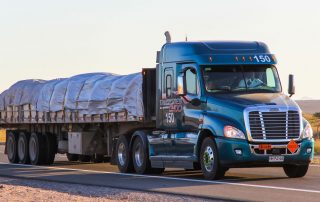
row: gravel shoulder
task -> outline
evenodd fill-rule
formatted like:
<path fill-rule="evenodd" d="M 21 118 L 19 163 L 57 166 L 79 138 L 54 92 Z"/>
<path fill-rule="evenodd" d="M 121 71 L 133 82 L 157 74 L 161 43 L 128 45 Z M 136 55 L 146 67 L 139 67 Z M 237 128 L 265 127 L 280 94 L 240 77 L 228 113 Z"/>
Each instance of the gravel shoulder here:
<path fill-rule="evenodd" d="M 54 202 L 59 201 L 84 201 L 88 202 L 99 201 L 144 201 L 142 202 L 151 201 L 172 201 L 183 202 L 204 201 L 203 199 L 165 194 L 149 193 L 120 189 L 109 188 L 103 187 L 61 183 L 49 182 L 34 180 L 30 180 L 7 178 L 0 177 L 0 201 L 4 202 L 21 201 L 50 201 Z"/>

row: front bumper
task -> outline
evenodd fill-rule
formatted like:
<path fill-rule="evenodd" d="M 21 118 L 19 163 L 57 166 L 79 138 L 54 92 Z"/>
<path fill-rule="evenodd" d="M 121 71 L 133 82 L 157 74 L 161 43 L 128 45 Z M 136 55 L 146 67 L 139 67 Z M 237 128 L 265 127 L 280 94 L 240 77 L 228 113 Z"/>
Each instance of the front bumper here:
<path fill-rule="evenodd" d="M 285 157 L 283 162 L 269 162 L 269 156 L 273 154 L 258 154 L 253 151 L 252 146 L 257 144 L 246 142 L 248 141 L 241 140 L 222 138 L 216 138 L 216 144 L 218 148 L 219 154 L 220 164 L 225 167 L 233 168 L 238 167 L 265 167 L 282 166 L 286 164 L 309 164 L 313 158 L 314 146 L 314 139 L 308 140 L 306 139 L 299 142 L 300 148 L 296 153 L 292 154 L 277 154 Z M 236 154 L 236 150 L 241 150 L 242 155 Z M 307 150 L 308 148 L 313 150 L 308 153 Z M 276 144 L 275 142 L 271 144 Z"/>

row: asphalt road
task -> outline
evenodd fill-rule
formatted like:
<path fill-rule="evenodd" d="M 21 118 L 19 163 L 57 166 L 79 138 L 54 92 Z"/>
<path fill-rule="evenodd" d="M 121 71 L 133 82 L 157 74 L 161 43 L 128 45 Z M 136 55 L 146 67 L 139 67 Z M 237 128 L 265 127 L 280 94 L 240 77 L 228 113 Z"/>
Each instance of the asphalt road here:
<path fill-rule="evenodd" d="M 304 178 L 292 179 L 288 179 L 281 168 L 253 168 L 231 169 L 227 172 L 224 180 L 216 181 L 208 181 L 204 179 L 199 171 L 188 171 L 173 169 L 166 170 L 164 174 L 159 176 L 150 176 L 131 174 L 126 174 L 118 173 L 117 167 L 106 163 L 95 164 L 91 163 L 79 163 L 67 162 L 65 156 L 59 154 L 56 158 L 55 164 L 51 166 L 36 166 L 13 164 L 8 164 L 6 156 L 3 153 L 3 146 L 0 146 L 0 176 L 32 179 L 61 182 L 112 187 L 154 192 L 188 195 L 208 199 L 245 201 L 320 201 L 320 166 L 316 165 L 311 166 L 307 174 Z"/>

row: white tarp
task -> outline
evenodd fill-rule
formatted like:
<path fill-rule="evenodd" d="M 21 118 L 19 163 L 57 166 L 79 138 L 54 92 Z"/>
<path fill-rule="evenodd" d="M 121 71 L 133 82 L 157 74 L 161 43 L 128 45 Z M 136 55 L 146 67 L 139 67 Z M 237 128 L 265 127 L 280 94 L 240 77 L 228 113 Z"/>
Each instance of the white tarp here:
<path fill-rule="evenodd" d="M 125 76 L 106 73 L 89 73 L 75 76 L 68 78 L 56 79 L 47 81 L 41 80 L 24 80 L 16 83 L 7 90 L 0 94 L 0 110 L 4 110 L 8 106 L 19 106 L 29 104 L 38 111 L 43 112 L 55 112 L 63 110 L 76 111 L 82 114 L 100 114 L 127 111 L 129 115 L 138 116 L 143 116 L 142 87 L 142 77 L 141 73 L 130 74 Z"/>

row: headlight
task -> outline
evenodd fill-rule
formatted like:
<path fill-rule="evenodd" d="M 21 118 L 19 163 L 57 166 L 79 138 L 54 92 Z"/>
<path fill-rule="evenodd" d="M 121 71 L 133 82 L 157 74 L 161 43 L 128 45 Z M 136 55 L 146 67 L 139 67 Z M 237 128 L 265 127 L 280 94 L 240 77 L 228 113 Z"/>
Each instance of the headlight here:
<path fill-rule="evenodd" d="M 313 131 L 311 125 L 308 123 L 304 129 L 302 134 L 303 136 L 303 138 L 308 138 L 309 139 L 313 138 Z"/>
<path fill-rule="evenodd" d="M 230 126 L 225 126 L 224 129 L 224 136 L 230 138 L 246 139 L 245 138 L 245 137 L 244 133 L 240 130 L 234 127 Z"/>

